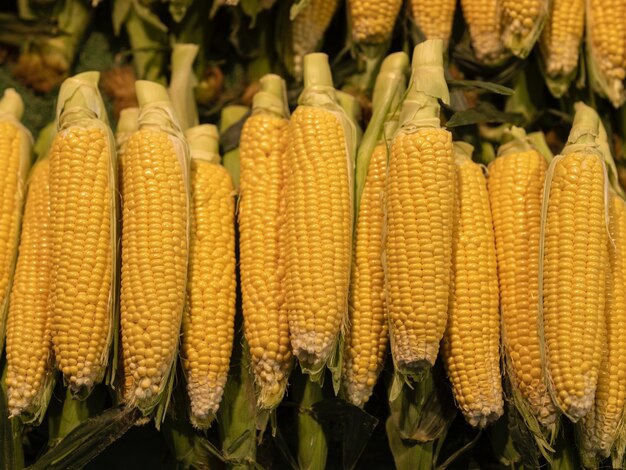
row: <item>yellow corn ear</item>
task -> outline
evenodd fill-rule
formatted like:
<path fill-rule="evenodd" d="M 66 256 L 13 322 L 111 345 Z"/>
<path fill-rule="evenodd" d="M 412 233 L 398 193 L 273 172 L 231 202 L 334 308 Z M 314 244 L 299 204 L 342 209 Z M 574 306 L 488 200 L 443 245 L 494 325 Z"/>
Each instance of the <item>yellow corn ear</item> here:
<path fill-rule="evenodd" d="M 386 284 L 392 351 L 396 367 L 402 372 L 415 372 L 427 365 L 434 365 L 447 320 L 452 248 L 452 227 L 455 198 L 455 170 L 451 134 L 443 129 L 425 128 L 412 133 L 399 132 L 393 140 L 389 163 L 387 191 L 387 225 L 386 258 L 387 277 Z"/>
<path fill-rule="evenodd" d="M 336 114 L 321 107 L 300 105 L 294 112 L 290 121 L 286 159 L 287 177 L 286 181 L 285 258 L 285 307 L 288 313 L 293 353 L 308 370 L 321 368 L 333 352 L 346 315 L 350 270 L 352 227 L 351 192 L 346 138 L 342 123 Z"/>
<path fill-rule="evenodd" d="M 49 160 L 45 158 L 36 164 L 31 171 L 28 193 L 25 205 L 19 248 L 19 257 L 17 262 L 11 294 L 7 323 L 6 352 L 7 356 L 7 385 L 9 412 L 10 416 L 43 414 L 41 408 L 45 409 L 47 402 L 46 392 L 50 383 L 53 379 L 52 363 L 53 357 L 49 321 L 48 303 L 50 275 L 50 229 L 49 206 Z"/>
<path fill-rule="evenodd" d="M 302 8 L 292 22 L 292 39 L 294 70 L 294 76 L 298 79 L 302 79 L 304 56 L 315 51 L 321 42 L 328 27 L 336 11 L 339 4 L 339 0 L 309 0 L 308 4 Z"/>
<path fill-rule="evenodd" d="M 543 307 L 541 313 L 545 354 L 545 360 L 550 388 L 557 406 L 574 422 L 587 414 L 593 404 L 606 335 L 604 316 L 605 302 L 607 258 L 607 239 L 605 215 L 605 168 L 601 157 L 597 153 L 585 152 L 572 152 L 555 158 L 552 162 L 546 179 L 544 195 L 546 208 L 542 240 L 543 250 L 542 282 Z"/>
<path fill-rule="evenodd" d="M 504 46 L 501 39 L 500 30 L 500 4 L 499 0 L 461 0 L 461 5 L 466 24 L 467 24 L 472 45 L 475 54 L 478 60 L 488 65 L 499 61 L 505 57 Z"/>
<path fill-rule="evenodd" d="M 125 378 L 125 402 L 147 414 L 157 408 L 158 426 L 163 404 L 167 403 L 174 372 L 185 299 L 189 250 L 190 191 L 188 182 L 190 169 L 188 151 L 165 89 L 153 82 L 137 81 L 136 89 L 140 106 L 139 127 L 129 138 L 121 158 L 123 165 L 122 194 L 122 254 L 120 304 L 121 339 Z"/>
<path fill-rule="evenodd" d="M 90 118 L 89 110 L 100 116 L 104 107 L 97 89 L 98 72 L 86 72 L 66 80 L 61 88 L 58 106 L 60 116 L 58 122 L 59 131 L 52 144 L 49 156 L 50 187 L 51 253 L 50 323 L 56 363 L 74 393 L 88 393 L 105 375 L 113 331 L 113 320 L 115 300 L 116 242 L 116 155 L 111 132 L 106 123 L 98 119 Z M 85 104 L 99 108 L 94 111 L 86 108 Z"/>
<path fill-rule="evenodd" d="M 411 0 L 410 4 L 413 18 L 417 26 L 426 39 L 442 39 L 447 45 L 451 33 L 456 4 L 456 0 L 440 0 L 436 1 L 422 0 Z"/>
<path fill-rule="evenodd" d="M 544 60 L 546 71 L 550 76 L 566 76 L 571 74 L 577 67 L 584 25 L 584 0 L 552 0 L 549 16 L 541 36 L 540 46 Z"/>
<path fill-rule="evenodd" d="M 383 365 L 388 341 L 388 324 L 385 301 L 384 270 L 382 259 L 382 244 L 384 213 L 384 197 L 387 166 L 387 147 L 385 143 L 380 143 L 375 148 L 371 157 L 364 187 L 360 202 L 355 235 L 355 246 L 349 300 L 349 313 L 350 327 L 346 334 L 345 366 L 343 383 L 348 400 L 355 405 L 362 406 L 369 399 Z"/>
<path fill-rule="evenodd" d="M 256 384 L 259 391 L 258 403 L 261 408 L 274 408 L 283 397 L 292 362 L 287 313 L 282 307 L 284 295 L 282 285 L 284 274 L 284 262 L 281 256 L 279 235 L 284 215 L 281 211 L 281 196 L 284 186 L 283 161 L 287 146 L 289 120 L 281 116 L 265 112 L 259 112 L 249 117 L 243 128 L 240 141 L 241 190 L 239 203 L 240 269 L 245 336 L 249 346 Z"/>
<path fill-rule="evenodd" d="M 543 28 L 549 13 L 549 9 L 551 0 L 501 0 L 502 16 L 502 36 L 505 47 L 518 57 L 525 58 L 531 51 Z"/>
<path fill-rule="evenodd" d="M 213 152 L 211 141 L 217 146 L 217 130 L 212 126 L 205 125 L 188 129 L 186 134 L 190 147 L 192 159 L 191 185 L 192 189 L 190 254 L 186 304 L 182 326 L 183 332 L 181 349 L 191 407 L 191 421 L 194 426 L 203 428 L 208 427 L 219 407 L 228 375 L 233 344 L 236 292 L 235 225 L 235 193 L 229 173 L 220 164 L 216 148 Z"/>
<path fill-rule="evenodd" d="M 0 101 L 0 180 L 2 184 L 0 188 L 0 352 L 3 348 L 5 337 L 5 325 L 11 287 L 17 254 L 19 235 L 19 229 L 24 197 L 26 190 L 26 180 L 29 170 L 32 142 L 31 136 L 22 126 L 19 121 L 23 111 L 23 103 L 19 94 L 12 89 L 7 89 Z"/>
<path fill-rule="evenodd" d="M 399 11 L 402 4 L 402 0 L 389 0 L 382 2 L 375 0 L 348 0 L 348 4 L 352 28 L 352 35 L 356 43 L 367 44 L 379 44 L 384 43 L 390 40 Z"/>
<path fill-rule="evenodd" d="M 611 239 L 608 244 L 609 254 L 609 272 L 607 276 L 606 305 L 605 313 L 607 330 L 606 344 L 608 353 L 603 358 L 599 372 L 594 405 L 591 411 L 582 419 L 583 435 L 583 448 L 604 457 L 609 457 L 623 418 L 626 395 L 626 364 L 623 359 L 626 353 L 626 342 L 622 334 L 626 329 L 626 202 L 613 192 L 610 197 L 610 221 L 609 225 Z"/>
<path fill-rule="evenodd" d="M 626 16 L 626 3 L 619 0 L 585 0 L 586 24 L 586 38 L 587 62 L 589 67 L 590 83 L 594 90 L 607 98 L 617 107 L 624 103 L 625 98 L 623 81 L 626 76 L 626 24 L 624 20 Z"/>
<path fill-rule="evenodd" d="M 503 398 L 500 368 L 500 325 L 498 280 L 495 241 L 488 191 L 481 166 L 472 162 L 467 156 L 457 153 L 457 219 L 454 224 L 453 239 L 453 275 L 449 314 L 443 345 L 443 356 L 456 401 L 470 425 L 484 427 L 498 419 L 503 413 Z M 464 150 L 468 155 L 472 150 Z"/>
<path fill-rule="evenodd" d="M 529 405 L 534 416 L 545 426 L 552 424 L 556 418 L 556 411 L 548 391 L 546 379 L 542 367 L 538 328 L 538 303 L 537 298 L 539 267 L 539 245 L 543 186 L 547 165 L 544 158 L 535 150 L 527 149 L 500 155 L 490 164 L 488 183 L 496 242 L 502 321 L 502 341 L 512 383 Z"/>

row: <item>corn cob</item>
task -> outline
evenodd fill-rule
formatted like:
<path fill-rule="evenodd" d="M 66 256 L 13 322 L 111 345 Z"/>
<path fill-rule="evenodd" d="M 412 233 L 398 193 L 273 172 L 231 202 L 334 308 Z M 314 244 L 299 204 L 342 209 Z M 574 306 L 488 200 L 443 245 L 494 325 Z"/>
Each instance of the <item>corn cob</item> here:
<path fill-rule="evenodd" d="M 502 16 L 502 35 L 504 46 L 508 49 L 516 56 L 523 58 L 527 57 L 541 33 L 549 14 L 550 0 L 501 0 Z"/>
<path fill-rule="evenodd" d="M 112 133 L 107 124 L 105 108 L 97 88 L 99 72 L 86 72 L 66 80 L 61 87 L 57 110 L 58 133 L 53 142 L 49 155 L 51 252 L 50 323 L 56 363 L 74 394 L 89 393 L 94 384 L 103 379 L 108 361 L 115 320 L 116 234 L 116 156 Z"/>
<path fill-rule="evenodd" d="M 383 365 L 388 341 L 388 323 L 385 304 L 384 269 L 382 262 L 382 245 L 384 214 L 384 196 L 387 165 L 387 148 L 384 138 L 384 126 L 386 121 L 389 133 L 396 129 L 390 128 L 397 107 L 406 87 L 406 74 L 408 67 L 408 56 L 401 52 L 390 55 L 384 60 L 376 82 L 373 98 L 373 114 L 358 151 L 356 163 L 356 188 L 355 201 L 358 215 L 355 227 L 351 282 L 349 298 L 349 327 L 346 331 L 343 374 L 343 387 L 348 401 L 357 406 L 362 406 L 368 401 Z"/>
<path fill-rule="evenodd" d="M 304 371 L 316 379 L 320 377 L 326 363 L 334 354 L 346 316 L 350 271 L 352 226 L 352 184 L 353 150 L 355 146 L 355 133 L 345 113 L 336 103 L 327 55 L 318 53 L 305 56 L 305 87 L 289 125 L 289 136 L 285 163 L 287 170 L 285 197 L 285 308 L 288 315 L 293 351 Z"/>
<path fill-rule="evenodd" d="M 450 300 L 449 316 L 443 343 L 443 355 L 455 398 L 469 424 L 483 428 L 498 419 L 503 413 L 503 400 L 499 362 L 500 358 L 499 347 L 500 333 L 499 328 L 498 281 L 495 240 L 487 187 L 481 166 L 471 161 L 472 146 L 457 141 L 455 145 L 457 180 L 457 220 L 454 225 L 453 236 L 453 284 Z"/>
<path fill-rule="evenodd" d="M 487 65 L 494 65 L 502 61 L 506 56 L 505 50 L 500 35 L 500 4 L 499 0 L 461 0 L 461 5 L 466 24 L 467 23 L 472 46 L 477 59 Z"/>
<path fill-rule="evenodd" d="M 436 2 L 432 2 L 427 0 L 411 0 L 410 4 L 413 18 L 420 31 L 426 39 L 442 39 L 444 43 L 444 48 L 447 46 L 451 33 L 456 4 L 456 0 L 440 0 Z"/>
<path fill-rule="evenodd" d="M 439 126 L 437 98 L 450 101 L 443 71 L 443 42 L 439 40 L 428 40 L 415 47 L 413 60 L 412 82 L 400 116 L 400 125 L 393 138 L 389 162 L 387 192 L 387 237 L 385 250 L 386 268 L 386 295 L 391 337 L 391 348 L 396 368 L 400 374 L 414 374 L 434 364 L 445 328 L 447 317 L 452 249 L 452 229 L 455 195 L 455 170 L 451 134 Z"/>
<path fill-rule="evenodd" d="M 540 39 L 540 45 L 548 86 L 552 94 L 557 97 L 562 96 L 567 90 L 571 81 L 574 77 L 578 62 L 580 46 L 583 34 L 584 22 L 584 0 L 552 0 L 550 7 L 550 12 Z"/>
<path fill-rule="evenodd" d="M 189 164 L 188 149 L 181 136 L 181 130 L 175 118 L 165 89 L 155 83 L 138 80 L 136 87 L 140 107 L 139 128 L 129 138 L 121 158 L 123 163 L 122 198 L 123 202 L 122 225 L 122 252 L 120 310 L 123 362 L 126 379 L 125 401 L 128 405 L 137 407 L 147 415 L 158 406 L 157 415 L 166 406 L 175 368 L 179 334 L 185 299 L 189 245 Z"/>
<path fill-rule="evenodd" d="M 284 274 L 283 260 L 280 256 L 279 228 L 282 223 L 280 209 L 282 192 L 284 187 L 283 160 L 286 149 L 289 124 L 285 82 L 277 75 L 267 75 L 261 79 L 261 89 L 254 97 L 253 113 L 243 127 L 240 142 L 241 191 L 239 205 L 240 259 L 243 310 L 245 335 L 249 345 L 258 393 L 258 407 L 266 409 L 272 409 L 281 401 L 285 391 L 292 362 L 288 322 L 285 310 L 280 307 L 283 301 L 282 283 Z"/>
<path fill-rule="evenodd" d="M 303 63 L 305 55 L 314 52 L 322 41 L 325 32 L 329 26 L 339 4 L 339 0 L 311 0 L 305 1 L 301 0 L 301 5 L 293 5 L 290 15 L 292 23 L 293 70 L 296 80 L 301 80 L 303 75 Z"/>
<path fill-rule="evenodd" d="M 593 403 L 606 334 L 604 317 L 607 259 L 606 206 L 606 172 L 602 158 L 594 139 L 598 132 L 599 119 L 595 111 L 577 102 L 574 122 L 568 143 L 560 155 L 551 160 L 544 186 L 540 246 L 539 307 L 539 336 L 544 367 L 552 397 L 558 408 L 575 423 L 590 410 Z"/>
<path fill-rule="evenodd" d="M 623 360 L 626 349 L 626 342 L 623 338 L 623 332 L 626 326 L 626 205 L 624 192 L 614 177 L 608 201 L 609 211 L 609 231 L 610 239 L 608 244 L 609 262 L 607 277 L 605 319 L 607 332 L 606 341 L 606 354 L 603 358 L 599 372 L 594 405 L 588 414 L 581 419 L 582 440 L 581 455 L 584 463 L 590 463 L 597 466 L 596 457 L 608 458 L 612 451 L 620 455 L 618 461 L 623 461 L 623 444 L 617 433 L 623 433 L 623 418 L 626 399 L 626 365 Z M 606 130 L 601 122 L 597 141 L 605 162 L 615 177 L 615 165 L 609 145 Z"/>
<path fill-rule="evenodd" d="M 187 303 L 183 319 L 182 355 L 191 405 L 191 420 L 193 425 L 205 429 L 213 419 L 221 401 L 228 373 L 233 342 L 236 292 L 236 276 L 234 221 L 235 212 L 234 191 L 230 175 L 219 163 L 217 128 L 209 124 L 190 128 L 186 133 L 192 160 L 192 195 L 190 258 L 187 291 Z"/>
<path fill-rule="evenodd" d="M 32 169 L 28 185 L 28 193 L 25 205 L 19 248 L 19 257 L 16 267 L 10 301 L 7 323 L 7 385 L 9 412 L 12 417 L 22 415 L 36 418 L 42 418 L 49 400 L 54 376 L 51 368 L 53 359 L 48 314 L 48 297 L 50 266 L 49 195 L 48 177 L 49 161 L 45 158 L 37 163 Z"/>
<path fill-rule="evenodd" d="M 351 22 L 352 32 L 352 37 L 356 43 L 365 44 L 380 44 L 388 42 L 391 38 L 396 20 L 401 6 L 402 6 L 402 0 L 390 0 L 382 2 L 375 0 L 347 0 Z"/>
<path fill-rule="evenodd" d="M 597 0 L 585 0 L 586 24 L 586 42 L 587 60 L 590 84 L 594 91 L 608 98 L 616 108 L 623 104 L 625 98 L 623 81 L 626 76 L 626 25 L 624 21 L 626 14 L 626 4 L 621 1 Z"/>
<path fill-rule="evenodd" d="M 610 197 L 610 233 L 612 240 L 608 243 L 610 271 L 608 275 L 606 298 L 607 348 L 608 354 L 603 358 L 599 373 L 594 405 L 592 410 L 581 420 L 583 431 L 583 450 L 593 455 L 597 453 L 603 457 L 608 457 L 617 435 L 618 429 L 623 417 L 626 394 L 626 365 L 623 360 L 626 348 L 622 333 L 626 327 L 626 263 L 624 259 L 626 236 L 626 204 L 622 198 L 613 192 Z"/>
<path fill-rule="evenodd" d="M 533 415 L 546 427 L 556 420 L 556 411 L 551 400 L 542 368 L 537 323 L 538 311 L 537 296 L 539 267 L 539 243 L 543 184 L 547 166 L 544 158 L 528 144 L 523 129 L 513 128 L 504 135 L 507 141 L 500 146 L 498 156 L 489 168 L 488 185 L 496 240 L 502 321 L 502 342 L 510 379 L 514 387 L 528 404 Z"/>
<path fill-rule="evenodd" d="M 4 182 L 0 188 L 0 352 L 3 348 L 5 336 L 5 324 L 9 301 L 9 297 L 17 253 L 22 208 L 31 155 L 32 139 L 29 133 L 19 122 L 23 112 L 24 106 L 20 96 L 14 89 L 6 89 L 0 103 L 0 181 Z"/>

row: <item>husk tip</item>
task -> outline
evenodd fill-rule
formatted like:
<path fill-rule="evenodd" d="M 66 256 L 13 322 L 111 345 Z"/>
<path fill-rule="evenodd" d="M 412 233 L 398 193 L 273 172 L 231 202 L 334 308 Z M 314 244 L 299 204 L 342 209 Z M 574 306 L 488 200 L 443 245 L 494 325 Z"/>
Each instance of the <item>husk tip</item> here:
<path fill-rule="evenodd" d="M 24 104 L 21 95 L 13 88 L 7 88 L 4 92 L 2 99 L 0 101 L 0 109 L 7 112 L 11 113 L 15 118 L 19 120 L 22 116 L 24 111 Z"/>
<path fill-rule="evenodd" d="M 135 84 L 137 98 L 140 108 L 152 102 L 169 102 L 170 100 L 167 90 L 164 86 L 158 83 L 146 80 L 137 80 Z"/>
<path fill-rule="evenodd" d="M 329 62 L 328 55 L 320 52 L 317 52 L 304 55 L 304 87 L 307 88 L 318 86 L 329 87 L 333 87 L 333 80 Z"/>

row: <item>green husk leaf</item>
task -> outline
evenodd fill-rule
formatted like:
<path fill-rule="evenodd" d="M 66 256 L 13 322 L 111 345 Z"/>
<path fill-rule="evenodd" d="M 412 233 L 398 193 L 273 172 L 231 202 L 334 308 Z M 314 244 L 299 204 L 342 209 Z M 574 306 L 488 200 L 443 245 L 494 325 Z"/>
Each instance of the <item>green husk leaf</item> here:
<path fill-rule="evenodd" d="M 506 24 L 502 33 L 502 39 L 505 47 L 509 50 L 516 56 L 522 59 L 526 58 L 530 53 L 539 37 L 548 18 L 550 2 L 546 1 L 540 3 L 540 9 L 529 32 L 523 36 L 512 31 L 512 27 L 520 22 L 518 21 L 510 21 Z"/>
<path fill-rule="evenodd" d="M 183 130 L 188 129 L 199 124 L 197 107 L 195 97 L 194 89 L 198 82 L 194 73 L 193 65 L 199 49 L 198 45 L 192 44 L 175 44 L 172 51 L 171 62 L 172 71 L 170 83 L 168 90 L 175 113 Z"/>
<path fill-rule="evenodd" d="M 336 93 L 338 102 L 352 123 L 356 131 L 357 148 L 360 143 L 363 135 L 363 131 L 360 125 L 362 118 L 362 109 L 357 99 L 352 95 L 343 91 L 337 90 Z"/>
<path fill-rule="evenodd" d="M 496 153 L 494 147 L 491 143 L 486 141 L 482 141 L 480 146 L 481 154 L 481 160 L 483 164 L 488 165 L 496 158 Z"/>
<path fill-rule="evenodd" d="M 53 448 L 40 457 L 35 463 L 26 469 L 33 470 L 54 470 L 82 468 L 99 454 L 107 447 L 127 432 L 130 428 L 138 423 L 140 419 L 140 413 L 136 410 L 116 407 L 105 410 L 100 414 L 83 422 L 76 427 Z"/>
<path fill-rule="evenodd" d="M 370 94 L 372 87 L 375 86 L 375 81 L 383 60 L 389 49 L 389 41 L 378 44 L 357 44 L 357 58 L 359 67 L 357 72 L 347 78 L 343 88 L 353 90 L 366 96 Z"/>
<path fill-rule="evenodd" d="M 250 355 L 247 343 L 241 336 L 235 339 L 235 346 L 242 345 L 234 348 L 231 358 L 231 367 L 223 398 L 217 416 L 218 427 L 222 443 L 222 455 L 232 468 L 252 468 L 256 460 L 257 443 L 256 438 L 256 403 L 254 385 L 254 379 L 251 372 Z"/>
<path fill-rule="evenodd" d="M 303 374 L 293 379 L 292 388 L 294 399 L 299 406 L 299 411 L 297 415 L 298 455 L 299 470 L 325 470 L 327 462 L 328 446 L 325 426 L 320 423 L 313 412 L 313 405 L 324 398 L 321 386 L 317 383 L 312 381 L 308 376 Z"/>
<path fill-rule="evenodd" d="M 19 164 L 17 178 L 17 203 L 16 212 L 14 215 L 16 224 L 19 227 L 21 223 L 22 212 L 27 186 L 27 179 L 31 161 L 32 146 L 33 144 L 31 134 L 20 122 L 24 109 L 24 105 L 21 97 L 13 88 L 7 88 L 0 100 L 0 122 L 7 122 L 12 124 L 17 127 L 20 141 L 20 147 Z M 4 292 L 0 292 L 0 354 L 3 349 L 5 338 L 6 320 L 8 312 L 9 300 L 13 279 L 12 273 L 14 272 L 17 259 L 17 249 L 19 241 L 19 229 L 15 234 L 15 239 L 12 241 L 15 248 L 12 253 L 7 254 L 7 259 L 10 276 Z"/>
<path fill-rule="evenodd" d="M 124 151 L 125 145 L 130 135 L 138 129 L 139 109 L 138 107 L 131 107 L 121 110 L 118 121 L 115 136 L 117 148 L 120 155 Z"/>
<path fill-rule="evenodd" d="M 378 419 L 358 407 L 338 398 L 329 398 L 316 402 L 311 407 L 312 414 L 319 422 L 323 423 L 334 422 L 340 426 L 340 433 L 342 437 L 342 461 L 344 469 L 351 469 L 355 467 L 360 456 L 368 443 L 369 439 L 378 423 Z"/>
<path fill-rule="evenodd" d="M 355 174 L 355 214 L 358 219 L 360 201 L 368 171 L 371 157 L 376 146 L 384 140 L 385 123 L 390 121 L 399 107 L 400 101 L 405 92 L 406 86 L 406 78 L 409 62 L 407 54 L 399 52 L 387 56 L 381 65 L 381 69 L 377 77 L 372 100 L 373 113 L 357 151 Z M 396 129 L 389 129 L 391 136 Z"/>
<path fill-rule="evenodd" d="M 165 87 L 157 83 L 141 80 L 137 80 L 136 85 L 136 92 L 140 110 L 138 122 L 139 129 L 150 129 L 167 133 L 173 144 L 183 176 L 186 191 L 188 222 L 190 218 L 190 202 L 191 198 L 190 177 L 190 161 L 189 150 L 179 123 L 176 118 L 173 106 Z M 155 424 L 158 429 L 165 415 L 169 402 L 175 378 L 175 374 L 178 351 L 175 350 L 164 374 L 161 390 L 151 398 L 145 399 L 136 399 L 133 395 L 126 405 L 130 407 L 138 407 L 146 417 L 155 411 Z M 187 246 L 189 245 L 190 229 L 188 223 L 187 230 Z M 178 316 L 182 321 L 182 309 Z"/>
<path fill-rule="evenodd" d="M 250 112 L 248 107 L 236 105 L 223 107 L 221 114 L 220 121 L 220 143 L 223 150 L 223 157 L 222 164 L 230 174 L 236 191 L 239 192 L 239 177 L 240 173 L 239 166 L 239 140 L 242 128 Z"/>
<path fill-rule="evenodd" d="M 562 426 L 562 430 L 558 435 L 555 445 L 555 452 L 551 468 L 554 470 L 575 470 L 583 468 L 579 460 L 576 447 L 574 444 L 575 440 L 570 426 Z"/>
<path fill-rule="evenodd" d="M 52 121 L 44 127 L 39 133 L 36 141 L 33 147 L 33 150 L 35 154 L 37 159 L 42 159 L 46 156 L 51 145 L 53 140 L 57 133 L 56 122 Z"/>
<path fill-rule="evenodd" d="M 612 188 L 622 199 L 626 199 L 626 194 L 619 183 L 617 167 L 610 148 L 607 132 L 602 120 L 600 120 L 598 131 L 598 141 L 599 149 L 603 156 L 608 175 L 609 182 Z"/>
<path fill-rule="evenodd" d="M 78 74 L 65 80 L 60 88 L 56 111 L 57 131 L 61 133 L 74 126 L 83 127 L 96 127 L 102 130 L 107 139 L 110 158 L 109 164 L 110 218 L 111 240 L 117 240 L 118 232 L 117 217 L 118 213 L 117 170 L 117 162 L 115 141 L 111 130 L 105 105 L 98 88 L 100 72 L 91 71 Z M 115 379 L 117 360 L 117 345 L 116 332 L 118 331 L 119 315 L 117 300 L 117 269 L 118 243 L 111 243 L 111 290 L 108 307 L 110 318 L 106 344 L 113 347 L 104 350 L 105 356 L 97 359 L 102 368 L 95 379 L 94 384 L 105 378 L 107 383 L 113 384 Z M 75 397 L 84 398 L 89 395 L 91 389 L 81 386 L 75 386 L 71 383 L 70 388 Z M 109 372 L 105 375 L 108 366 Z"/>
<path fill-rule="evenodd" d="M 446 127 L 451 128 L 462 126 L 484 123 L 509 123 L 518 126 L 523 125 L 525 121 L 522 115 L 518 113 L 509 113 L 498 110 L 493 104 L 484 101 L 480 101 L 475 107 L 454 113 L 450 119 L 446 123 Z"/>
<path fill-rule="evenodd" d="M 0 378 L 0 470 L 12 470 L 24 467 L 24 457 L 22 445 L 22 435 L 23 427 L 21 423 L 18 419 L 9 419 L 9 415 L 7 393 L 6 383 L 7 365 L 5 360 Z"/>
<path fill-rule="evenodd" d="M 90 418 L 98 415 L 104 408 L 107 394 L 106 389 L 100 386 L 94 388 L 94 391 L 84 400 L 75 399 L 71 391 L 68 387 L 58 419 L 49 420 L 49 427 L 50 437 L 49 442 L 51 446 L 56 445 L 77 427 Z"/>
<path fill-rule="evenodd" d="M 395 425 L 391 416 L 387 418 L 385 427 L 389 446 L 392 453 L 396 469 L 401 470 L 430 469 L 434 467 L 433 454 L 434 441 L 420 442 L 407 442 L 403 440 L 399 431 Z"/>
<path fill-rule="evenodd" d="M 593 109 L 581 102 L 576 102 L 574 121 L 566 144 L 561 153 L 552 160 L 546 174 L 542 199 L 539 257 L 540 261 L 539 270 L 538 299 L 538 327 L 542 368 L 547 381 L 548 391 L 558 409 L 557 393 L 554 389 L 549 366 L 545 340 L 543 309 L 543 262 L 545 254 L 545 238 L 546 224 L 551 185 L 555 168 L 559 161 L 571 153 L 582 152 L 589 154 L 597 154 L 599 158 L 603 158 L 599 149 L 597 140 L 599 133 L 600 118 Z M 605 204 L 605 219 L 608 227 L 608 204 Z M 605 185 L 605 201 L 608 201 L 608 185 Z M 571 419 L 573 418 L 561 409 L 564 415 Z"/>
<path fill-rule="evenodd" d="M 456 89 L 475 90 L 493 93 L 500 95 L 509 96 L 513 95 L 515 91 L 508 87 L 495 83 L 476 80 L 458 80 L 448 79 L 447 84 L 451 90 Z"/>
<path fill-rule="evenodd" d="M 169 11 L 172 18 L 176 23 L 180 23 L 186 14 L 188 9 L 192 4 L 194 0 L 171 0 L 168 2 L 169 6 Z"/>
<path fill-rule="evenodd" d="M 533 132 L 528 134 L 527 138 L 535 149 L 545 158 L 548 163 L 550 163 L 554 157 L 554 156 L 547 143 L 543 132 Z"/>
<path fill-rule="evenodd" d="M 357 134 L 355 126 L 346 113 L 337 102 L 337 93 L 333 86 L 333 81 L 327 55 L 323 53 L 311 53 L 304 56 L 304 88 L 298 100 L 299 106 L 306 106 L 322 108 L 326 110 L 338 119 L 343 128 L 346 147 L 346 161 L 348 177 L 348 182 L 351 200 L 354 201 L 354 171 L 357 142 Z M 341 373 L 344 335 L 344 331 L 347 326 L 347 298 L 342 321 L 342 328 L 337 336 L 336 343 L 332 346 L 328 357 L 303 357 L 309 354 L 302 354 L 298 359 L 303 372 L 309 375 L 312 381 L 323 381 L 324 369 L 327 366 L 331 372 L 335 393 L 339 392 L 341 381 Z M 351 216 L 352 225 L 354 221 L 354 212 Z"/>
<path fill-rule="evenodd" d="M 310 4 L 310 0 L 295 0 L 292 5 L 290 9 L 289 16 L 290 21 L 296 20 L 295 19 L 300 12 Z"/>
<path fill-rule="evenodd" d="M 138 0 L 115 0 L 113 10 L 114 29 L 117 33 L 123 24 L 128 35 L 132 50 L 133 60 L 136 75 L 139 79 L 155 81 L 161 83 L 165 83 L 163 72 L 165 61 L 165 52 L 168 47 L 167 27 L 162 23 L 158 16 Z"/>

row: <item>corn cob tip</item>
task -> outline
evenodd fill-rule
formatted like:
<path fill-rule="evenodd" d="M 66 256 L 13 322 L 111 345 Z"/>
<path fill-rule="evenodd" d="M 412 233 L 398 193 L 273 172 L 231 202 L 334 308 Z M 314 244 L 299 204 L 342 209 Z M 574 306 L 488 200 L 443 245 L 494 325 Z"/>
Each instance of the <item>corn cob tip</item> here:
<path fill-rule="evenodd" d="M 333 80 L 327 54 L 323 53 L 311 53 L 304 56 L 304 88 L 325 87 L 333 87 Z"/>
<path fill-rule="evenodd" d="M 141 108 L 149 104 L 156 102 L 171 102 L 166 88 L 162 85 L 158 83 L 146 80 L 137 80 L 135 84 L 136 93 L 139 106 Z"/>
<path fill-rule="evenodd" d="M 6 112 L 14 116 L 18 120 L 20 120 L 23 114 L 24 110 L 24 104 L 20 94 L 16 90 L 12 88 L 7 88 L 4 92 L 2 99 L 0 101 L 0 111 Z"/>
<path fill-rule="evenodd" d="M 226 382 L 226 378 L 219 378 L 218 384 L 208 385 L 199 385 L 189 390 L 191 412 L 190 417 L 191 424 L 198 429 L 207 429 L 214 420 L 218 411 L 223 395 Z"/>

